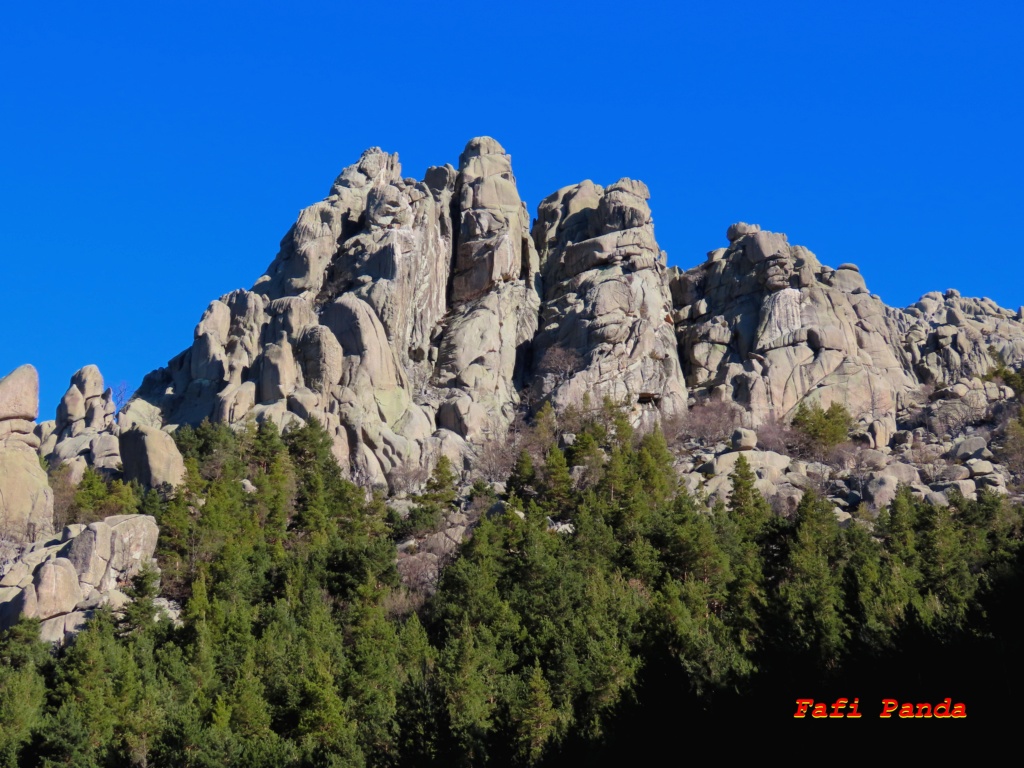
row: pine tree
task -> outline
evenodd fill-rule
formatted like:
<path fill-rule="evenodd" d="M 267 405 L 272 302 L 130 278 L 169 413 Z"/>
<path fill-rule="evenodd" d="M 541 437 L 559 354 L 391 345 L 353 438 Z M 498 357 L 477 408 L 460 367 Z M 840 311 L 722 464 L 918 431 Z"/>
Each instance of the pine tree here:
<path fill-rule="evenodd" d="M 523 699 L 518 705 L 516 714 L 518 750 L 522 760 L 530 766 L 539 761 L 554 733 L 558 718 L 550 694 L 550 689 L 539 663 L 536 659 L 526 681 Z"/>
<path fill-rule="evenodd" d="M 736 522 L 745 541 L 757 542 L 763 532 L 771 514 L 770 506 L 755 485 L 756 478 L 745 456 L 740 452 L 731 475 L 732 489 L 728 504 L 729 513 Z"/>
<path fill-rule="evenodd" d="M 544 509 L 551 515 L 557 517 L 565 516 L 571 513 L 572 489 L 572 479 L 566 462 L 564 453 L 556 446 L 552 446 L 548 451 L 545 463 L 542 502 Z"/>

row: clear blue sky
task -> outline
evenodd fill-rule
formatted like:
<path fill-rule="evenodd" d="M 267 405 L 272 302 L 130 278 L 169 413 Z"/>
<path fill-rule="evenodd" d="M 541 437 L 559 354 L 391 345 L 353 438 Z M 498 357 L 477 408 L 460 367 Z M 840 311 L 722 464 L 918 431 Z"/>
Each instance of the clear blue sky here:
<path fill-rule="evenodd" d="M 554 189 L 588 177 L 603 185 L 629 175 L 650 185 L 658 240 L 672 264 L 691 267 L 724 243 L 727 224 L 743 219 L 786 234 L 830 264 L 859 263 L 871 290 L 901 307 L 925 292 L 953 287 L 1015 308 L 1024 302 L 1024 152 L 1024 44 L 1024 4 L 1019 2 L 695 3 L 250 2 L 6 3 L 0 28 L 0 253 L 5 314 L 0 351 L 0 376 L 26 361 L 36 365 L 42 377 L 42 417 L 50 419 L 74 369 L 96 362 L 110 382 L 131 385 L 191 343 L 193 328 L 209 300 L 237 287 L 248 287 L 268 264 L 299 209 L 324 197 L 337 173 L 370 145 L 399 152 L 406 174 L 421 178 L 427 165 L 455 162 L 469 137 L 492 134 L 511 152 L 521 194 L 531 209 Z"/>

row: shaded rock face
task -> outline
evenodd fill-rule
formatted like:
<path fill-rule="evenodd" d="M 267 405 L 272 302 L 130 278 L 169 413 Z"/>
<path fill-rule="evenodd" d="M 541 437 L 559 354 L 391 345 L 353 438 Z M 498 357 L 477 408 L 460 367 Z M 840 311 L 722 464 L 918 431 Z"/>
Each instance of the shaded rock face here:
<path fill-rule="evenodd" d="M 372 148 L 338 177 L 325 200 L 304 210 L 283 241 L 278 256 L 251 290 L 238 290 L 211 303 L 196 327 L 192 347 L 149 375 L 121 418 L 123 427 L 198 424 L 204 417 L 236 424 L 271 419 L 285 430 L 316 417 L 332 434 L 336 458 L 355 478 L 374 484 L 391 482 L 397 469 L 432 466 L 442 452 L 464 467 L 482 440 L 503 435 L 519 404 L 519 376 L 536 328 L 539 304 L 537 256 L 528 232 L 529 217 L 517 191 L 509 157 L 495 140 L 481 137 L 468 143 L 457 170 L 449 165 L 429 168 L 422 182 L 402 177 L 398 157 Z"/>
<path fill-rule="evenodd" d="M 35 432 L 40 439 L 39 454 L 52 466 L 63 464 L 69 465 L 71 482 L 78 484 L 87 466 L 107 474 L 116 473 L 121 462 L 113 391 L 104 386 L 104 379 L 96 365 L 88 365 L 76 372 L 71 378 L 69 388 L 58 405 L 55 420 L 40 423 Z"/>
<path fill-rule="evenodd" d="M 146 487 L 158 488 L 164 485 L 176 486 L 184 480 L 185 470 L 184 462 L 172 436 L 156 428 L 143 425 L 137 425 L 120 433 L 119 448 L 124 457 L 123 472 L 126 481 L 136 480 Z"/>
<path fill-rule="evenodd" d="M 39 439 L 35 432 L 35 420 L 38 415 L 38 375 L 34 367 L 26 365 L 18 368 L 0 380 L 0 538 L 16 543 L 28 542 L 39 536 L 47 535 L 53 531 L 53 497 L 46 474 L 41 467 L 36 452 L 39 446 Z"/>
<path fill-rule="evenodd" d="M 540 397 L 550 397 L 557 408 L 580 403 L 587 394 L 599 404 L 605 397 L 630 407 L 637 423 L 657 413 L 672 415 L 686 410 L 687 395 L 677 351 L 665 256 L 655 241 L 646 185 L 624 178 L 606 189 L 587 181 L 558 191 L 541 202 L 533 236 L 542 261 L 545 291 L 539 332 L 533 349 L 537 373 L 534 383 Z"/>
<path fill-rule="evenodd" d="M 39 618 L 41 639 L 60 644 L 77 632 L 96 608 L 107 604 L 119 609 L 129 600 L 122 591 L 147 563 L 152 565 L 159 532 L 154 517 L 142 515 L 119 515 L 86 525 L 67 526 L 60 536 L 35 542 L 18 558 L 0 569 L 0 632 L 23 618 Z"/>
<path fill-rule="evenodd" d="M 846 406 L 853 416 L 874 433 L 891 435 L 895 429 L 895 412 L 905 396 L 919 385 L 903 342 L 911 321 L 902 311 L 891 309 L 870 293 L 855 265 L 843 265 L 838 270 L 823 266 L 807 248 L 789 245 L 785 235 L 761 230 L 755 225 L 739 224 L 729 228 L 730 247 L 711 252 L 706 263 L 685 272 L 676 271 L 670 278 L 681 360 L 687 384 L 707 395 L 734 402 L 748 410 L 752 426 L 774 418 L 787 419 L 803 399 L 817 400 L 824 408 L 836 401 Z"/>

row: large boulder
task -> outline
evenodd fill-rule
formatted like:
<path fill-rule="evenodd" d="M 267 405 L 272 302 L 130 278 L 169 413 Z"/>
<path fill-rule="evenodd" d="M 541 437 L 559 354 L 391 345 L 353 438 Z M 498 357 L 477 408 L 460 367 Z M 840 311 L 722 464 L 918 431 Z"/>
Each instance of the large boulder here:
<path fill-rule="evenodd" d="M 171 435 L 158 429 L 142 425 L 138 425 L 121 433 L 119 442 L 125 480 L 137 480 L 145 486 L 155 488 L 168 484 L 174 486 L 181 483 L 185 474 L 184 461 Z"/>

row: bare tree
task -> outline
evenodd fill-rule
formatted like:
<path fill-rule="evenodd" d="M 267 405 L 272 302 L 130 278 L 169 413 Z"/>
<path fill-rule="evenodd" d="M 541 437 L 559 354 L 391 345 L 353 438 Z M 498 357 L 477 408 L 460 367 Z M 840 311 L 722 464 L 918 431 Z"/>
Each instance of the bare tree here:
<path fill-rule="evenodd" d="M 548 348 L 542 357 L 538 365 L 538 369 L 541 374 L 553 376 L 555 389 L 569 379 L 583 367 L 583 357 L 575 350 L 559 345 L 555 345 Z"/>
<path fill-rule="evenodd" d="M 741 423 L 741 410 L 734 404 L 726 401 L 709 399 L 698 403 L 688 410 L 685 430 L 693 437 L 709 443 L 724 442 Z"/>
<path fill-rule="evenodd" d="M 112 388 L 112 395 L 115 408 L 115 412 L 119 415 L 134 393 L 130 388 L 126 381 L 122 380 L 117 385 Z"/>

